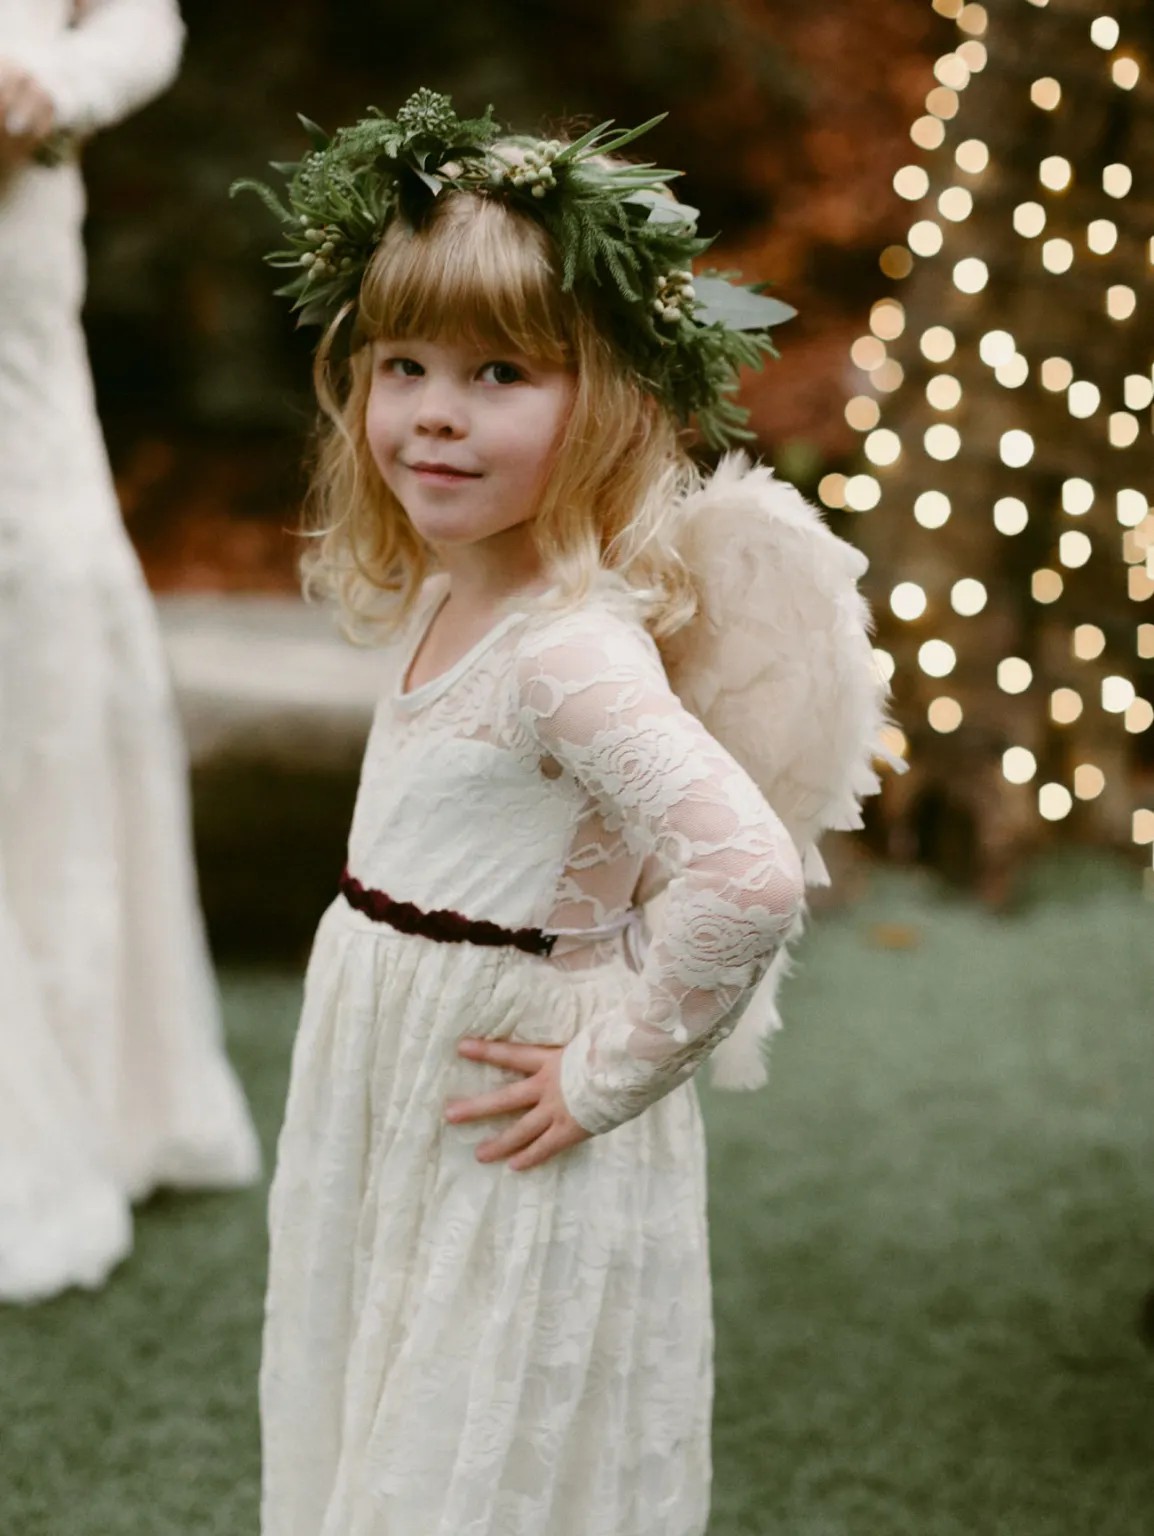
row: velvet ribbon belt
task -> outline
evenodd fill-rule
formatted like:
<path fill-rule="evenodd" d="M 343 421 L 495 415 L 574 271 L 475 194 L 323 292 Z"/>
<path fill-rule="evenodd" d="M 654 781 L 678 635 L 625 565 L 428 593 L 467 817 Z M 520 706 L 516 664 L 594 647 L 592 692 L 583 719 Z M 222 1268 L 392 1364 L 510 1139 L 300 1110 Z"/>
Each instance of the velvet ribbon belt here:
<path fill-rule="evenodd" d="M 384 892 L 367 888 L 346 869 L 342 875 L 339 888 L 346 901 L 374 921 L 386 924 L 405 934 L 417 935 L 439 942 L 455 943 L 463 942 L 492 947 L 509 946 L 528 953 L 549 956 L 559 935 L 534 928 L 510 929 L 489 921 L 471 919 L 449 909 L 424 910 L 411 903 L 396 901 Z"/>
<path fill-rule="evenodd" d="M 345 868 L 338 888 L 348 904 L 375 922 L 386 924 L 400 932 L 446 943 L 464 942 L 489 947 L 511 947 L 530 954 L 549 957 L 559 939 L 570 938 L 583 942 L 594 942 L 624 933 L 632 951 L 640 925 L 640 911 L 632 908 L 606 924 L 578 929 L 507 928 L 491 921 L 471 919 L 450 909 L 425 910 L 409 902 L 397 901 L 384 892 L 366 887 Z"/>

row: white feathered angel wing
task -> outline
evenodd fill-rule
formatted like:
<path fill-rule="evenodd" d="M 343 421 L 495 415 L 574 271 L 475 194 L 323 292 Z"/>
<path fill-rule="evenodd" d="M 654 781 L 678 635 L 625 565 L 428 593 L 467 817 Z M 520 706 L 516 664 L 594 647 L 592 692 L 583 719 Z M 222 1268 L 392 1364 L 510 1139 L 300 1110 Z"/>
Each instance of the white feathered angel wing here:
<path fill-rule="evenodd" d="M 749 773 L 782 820 L 799 848 L 808 885 L 828 884 L 829 877 L 817 845 L 825 830 L 861 827 L 861 800 L 881 788 L 874 764 L 880 756 L 894 763 L 879 740 L 886 721 L 887 688 L 871 650 L 869 609 L 856 584 L 868 564 L 863 554 L 828 530 L 820 513 L 792 487 L 738 453 L 725 456 L 715 473 L 686 498 L 680 547 L 702 590 L 702 607 L 693 621 L 662 646 L 671 684 L 684 703 Z M 748 1004 L 735 1030 L 714 1053 L 712 1077 L 718 1087 L 757 1087 L 767 1079 L 763 1043 L 780 1024 L 775 993 L 789 960 L 783 951 Z"/>

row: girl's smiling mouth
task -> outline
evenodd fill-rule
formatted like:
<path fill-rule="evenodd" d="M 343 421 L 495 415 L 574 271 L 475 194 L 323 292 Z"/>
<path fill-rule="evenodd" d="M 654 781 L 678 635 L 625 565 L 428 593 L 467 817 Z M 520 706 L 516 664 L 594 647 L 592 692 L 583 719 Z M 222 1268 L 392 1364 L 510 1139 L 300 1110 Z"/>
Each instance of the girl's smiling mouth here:
<path fill-rule="evenodd" d="M 426 478 L 449 482 L 470 479 L 481 478 L 481 472 L 469 471 L 447 464 L 428 461 L 419 461 L 405 466 L 411 472 Z"/>

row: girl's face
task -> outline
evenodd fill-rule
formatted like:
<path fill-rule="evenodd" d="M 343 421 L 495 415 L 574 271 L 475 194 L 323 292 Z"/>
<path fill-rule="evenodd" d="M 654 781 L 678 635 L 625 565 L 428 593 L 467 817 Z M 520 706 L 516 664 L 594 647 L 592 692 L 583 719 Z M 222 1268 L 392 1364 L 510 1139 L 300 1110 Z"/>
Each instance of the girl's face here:
<path fill-rule="evenodd" d="M 431 544 L 470 545 L 504 532 L 534 517 L 572 404 L 575 380 L 570 370 L 512 354 L 482 350 L 470 343 L 407 339 L 401 342 L 378 341 L 373 347 L 372 380 L 366 411 L 366 435 L 375 464 L 420 536 Z"/>

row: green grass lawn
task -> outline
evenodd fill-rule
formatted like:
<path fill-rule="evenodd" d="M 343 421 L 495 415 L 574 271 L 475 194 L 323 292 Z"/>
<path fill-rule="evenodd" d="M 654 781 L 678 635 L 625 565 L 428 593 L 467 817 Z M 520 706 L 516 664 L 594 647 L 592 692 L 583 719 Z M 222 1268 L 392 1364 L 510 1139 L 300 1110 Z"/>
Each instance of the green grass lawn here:
<path fill-rule="evenodd" d="M 1154 1355 L 1138 1328 L 1142 1297 L 1154 1284 L 1154 905 L 1136 895 L 1133 870 L 1065 860 L 1048 868 L 1018 916 L 996 919 L 912 876 L 876 875 L 861 905 L 823 917 L 803 948 L 767 1095 L 705 1095 L 711 1142 L 718 1351 L 714 1536 L 1148 1536 L 1154 1529 Z M 139 1214 L 136 1254 L 102 1292 L 0 1315 L 0 1536 L 256 1536 L 258 1462 L 255 1393 L 264 1256 L 263 1192 L 157 1199 Z M 231 969 L 224 979 L 230 1038 L 272 1152 L 299 992 L 296 975 Z M 872 930 L 880 922 L 901 927 L 912 947 L 883 948 Z"/>

